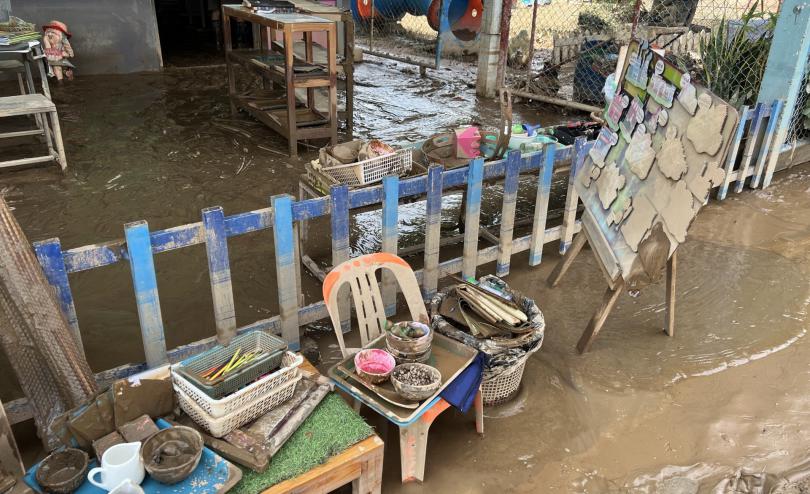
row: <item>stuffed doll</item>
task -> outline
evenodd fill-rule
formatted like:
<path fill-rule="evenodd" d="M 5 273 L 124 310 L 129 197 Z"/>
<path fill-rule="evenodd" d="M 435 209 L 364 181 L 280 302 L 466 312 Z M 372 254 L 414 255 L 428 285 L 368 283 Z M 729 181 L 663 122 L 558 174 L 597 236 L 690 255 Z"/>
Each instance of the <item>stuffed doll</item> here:
<path fill-rule="evenodd" d="M 67 28 L 66 24 L 56 20 L 52 20 L 51 22 L 43 26 L 44 33 L 43 44 L 49 67 L 49 75 L 54 76 L 60 81 L 65 77 L 69 80 L 73 80 L 73 69 L 76 67 L 66 59 L 74 57 L 74 53 L 69 40 L 71 35 Z"/>

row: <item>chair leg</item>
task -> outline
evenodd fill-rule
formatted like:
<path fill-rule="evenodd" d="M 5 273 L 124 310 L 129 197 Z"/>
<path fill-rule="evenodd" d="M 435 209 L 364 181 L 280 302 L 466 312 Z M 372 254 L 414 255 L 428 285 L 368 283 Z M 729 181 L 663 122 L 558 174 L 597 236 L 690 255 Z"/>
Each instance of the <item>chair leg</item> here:
<path fill-rule="evenodd" d="M 484 410 L 483 395 L 480 386 L 478 392 L 476 395 L 474 403 L 475 413 L 476 430 L 478 434 L 484 435 Z"/>
<path fill-rule="evenodd" d="M 58 154 L 59 165 L 63 171 L 67 168 L 66 158 L 63 143 L 57 111 L 54 111 L 50 113 L 56 150 Z"/>
<path fill-rule="evenodd" d="M 451 405 L 444 399 L 440 399 L 417 420 L 408 426 L 400 426 L 400 446 L 402 483 L 415 482 L 423 482 L 428 434 L 430 426 L 437 416 Z"/>

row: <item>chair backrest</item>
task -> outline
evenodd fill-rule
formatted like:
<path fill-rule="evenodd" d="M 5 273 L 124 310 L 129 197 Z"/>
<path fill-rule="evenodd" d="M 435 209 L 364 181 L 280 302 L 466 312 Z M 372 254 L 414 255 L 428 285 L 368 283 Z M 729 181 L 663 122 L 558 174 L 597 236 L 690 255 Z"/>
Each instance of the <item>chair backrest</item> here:
<path fill-rule="evenodd" d="M 375 253 L 348 260 L 335 267 L 326 277 L 323 284 L 323 296 L 342 352 L 345 357 L 350 355 L 354 349 L 346 349 L 341 328 L 341 316 L 339 312 L 338 295 L 340 289 L 344 284 L 349 283 L 355 308 L 362 346 L 379 336 L 384 331 L 386 320 L 385 308 L 375 273 L 381 269 L 388 269 L 393 275 L 405 298 L 413 320 L 428 323 L 428 315 L 415 274 L 406 261 L 396 255 L 388 253 Z"/>

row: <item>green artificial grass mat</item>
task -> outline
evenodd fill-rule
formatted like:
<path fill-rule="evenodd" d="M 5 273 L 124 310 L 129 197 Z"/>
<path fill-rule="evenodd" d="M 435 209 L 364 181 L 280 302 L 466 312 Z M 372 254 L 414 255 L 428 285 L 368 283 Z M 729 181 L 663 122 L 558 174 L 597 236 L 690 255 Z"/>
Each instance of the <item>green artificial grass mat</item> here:
<path fill-rule="evenodd" d="M 236 494 L 254 494 L 283 481 L 300 475 L 323 463 L 333 456 L 373 434 L 373 429 L 357 414 L 351 409 L 341 397 L 334 393 L 330 393 L 324 399 L 271 460 L 268 469 L 262 474 L 243 468 L 243 478 L 230 492 Z"/>

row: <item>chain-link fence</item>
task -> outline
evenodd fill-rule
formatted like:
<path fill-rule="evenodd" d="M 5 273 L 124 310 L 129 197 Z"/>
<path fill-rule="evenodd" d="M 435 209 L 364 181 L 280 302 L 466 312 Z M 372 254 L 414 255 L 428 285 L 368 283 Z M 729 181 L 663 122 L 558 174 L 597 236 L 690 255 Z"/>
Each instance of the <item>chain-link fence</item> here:
<path fill-rule="evenodd" d="M 800 141 L 810 136 L 810 71 L 805 76 L 802 86 L 799 91 L 796 105 L 792 114 L 787 136 L 785 142 L 787 146 L 795 147 Z M 810 61 L 808 61 L 808 67 L 810 67 Z"/>
<path fill-rule="evenodd" d="M 356 43 L 368 52 L 411 62 L 428 67 L 435 67 L 442 60 L 460 60 L 475 63 L 478 51 L 478 39 L 483 11 L 482 0 L 349 0 L 356 27 Z"/>
<path fill-rule="evenodd" d="M 505 83 L 512 88 L 554 99 L 577 102 L 599 107 L 604 104 L 603 90 L 606 78 L 615 70 L 620 47 L 634 36 L 666 49 L 681 68 L 691 72 L 693 80 L 707 86 L 720 96 L 738 106 L 755 102 L 764 72 L 779 7 L 780 0 L 544 0 L 516 0 L 511 10 L 508 59 Z"/>

